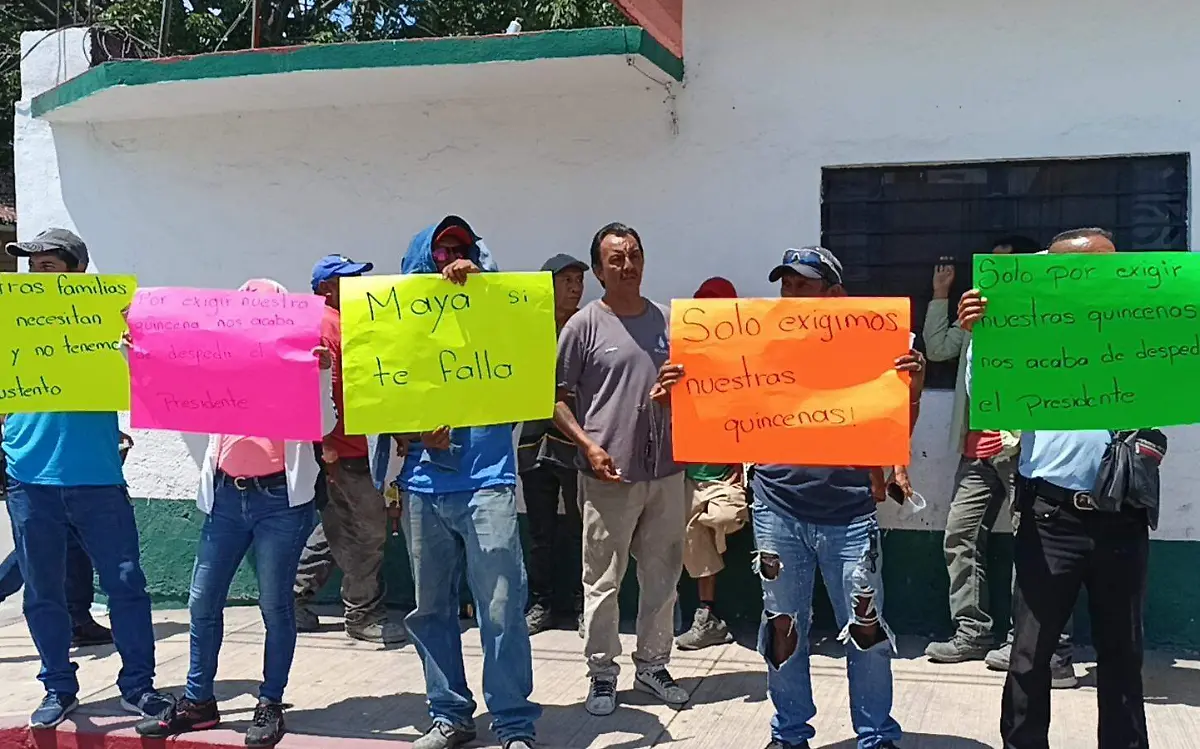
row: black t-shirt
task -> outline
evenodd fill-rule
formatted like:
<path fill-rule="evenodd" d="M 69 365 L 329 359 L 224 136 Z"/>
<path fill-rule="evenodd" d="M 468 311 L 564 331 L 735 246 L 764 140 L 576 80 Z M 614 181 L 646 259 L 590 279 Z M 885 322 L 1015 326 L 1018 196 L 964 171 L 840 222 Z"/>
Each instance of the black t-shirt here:
<path fill-rule="evenodd" d="M 877 507 L 871 492 L 869 471 L 862 469 L 843 467 L 812 467 L 785 465 L 757 465 L 752 485 L 753 496 L 778 512 L 806 523 L 825 525 L 846 525 L 855 519 L 873 513 Z"/>

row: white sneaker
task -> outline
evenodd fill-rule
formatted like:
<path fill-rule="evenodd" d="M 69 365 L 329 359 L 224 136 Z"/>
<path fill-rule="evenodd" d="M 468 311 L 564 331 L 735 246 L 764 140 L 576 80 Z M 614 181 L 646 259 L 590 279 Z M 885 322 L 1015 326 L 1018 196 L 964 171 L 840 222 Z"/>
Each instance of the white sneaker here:
<path fill-rule="evenodd" d="M 664 666 L 659 668 L 637 671 L 635 678 L 635 689 L 654 695 L 668 704 L 677 705 L 685 704 L 690 698 L 688 692 L 677 684 Z"/>
<path fill-rule="evenodd" d="M 606 716 L 612 714 L 616 707 L 616 680 L 611 677 L 592 677 L 591 684 L 585 707 L 590 714 L 598 716 Z"/>

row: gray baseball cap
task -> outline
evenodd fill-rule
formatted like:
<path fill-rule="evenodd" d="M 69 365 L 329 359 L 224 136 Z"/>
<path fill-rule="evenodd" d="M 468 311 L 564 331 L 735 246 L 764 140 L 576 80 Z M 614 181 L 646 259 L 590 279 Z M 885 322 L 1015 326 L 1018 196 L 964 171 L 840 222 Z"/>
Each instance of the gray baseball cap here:
<path fill-rule="evenodd" d="M 548 271 L 555 275 L 564 270 L 571 269 L 577 269 L 584 272 L 588 271 L 588 265 L 574 257 L 567 254 L 560 253 L 555 255 L 547 260 L 540 269 L 542 271 Z"/>
<path fill-rule="evenodd" d="M 781 263 L 772 270 L 769 276 L 769 282 L 777 282 L 787 270 L 793 271 L 807 278 L 823 280 L 831 285 L 841 285 L 843 281 L 843 269 L 841 263 L 832 252 L 825 248 L 816 246 L 785 250 Z"/>
<path fill-rule="evenodd" d="M 60 228 L 52 228 L 44 231 L 31 241 L 7 243 L 6 248 L 7 254 L 16 257 L 28 257 L 35 254 L 58 251 L 64 252 L 76 260 L 78 267 L 83 267 L 88 264 L 89 258 L 87 247 L 81 238 L 71 231 Z"/>

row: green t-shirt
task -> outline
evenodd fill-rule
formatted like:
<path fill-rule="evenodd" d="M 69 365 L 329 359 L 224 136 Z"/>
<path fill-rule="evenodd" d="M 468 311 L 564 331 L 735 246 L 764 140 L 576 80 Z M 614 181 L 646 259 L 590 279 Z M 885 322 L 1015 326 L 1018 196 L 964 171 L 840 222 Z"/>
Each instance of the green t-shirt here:
<path fill-rule="evenodd" d="M 698 482 L 719 481 L 728 478 L 732 471 L 732 466 L 727 465 L 694 464 L 686 467 L 685 472 L 687 477 Z"/>

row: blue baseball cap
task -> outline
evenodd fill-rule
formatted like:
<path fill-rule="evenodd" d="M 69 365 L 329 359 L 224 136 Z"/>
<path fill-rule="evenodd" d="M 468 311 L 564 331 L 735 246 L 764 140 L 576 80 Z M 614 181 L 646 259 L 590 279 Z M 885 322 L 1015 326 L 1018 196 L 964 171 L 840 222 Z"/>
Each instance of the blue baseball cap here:
<path fill-rule="evenodd" d="M 337 277 L 348 277 L 359 276 L 373 270 L 373 263 L 358 263 L 340 255 L 327 255 L 319 260 L 314 266 L 312 274 L 312 289 L 315 293 L 321 282 Z"/>

